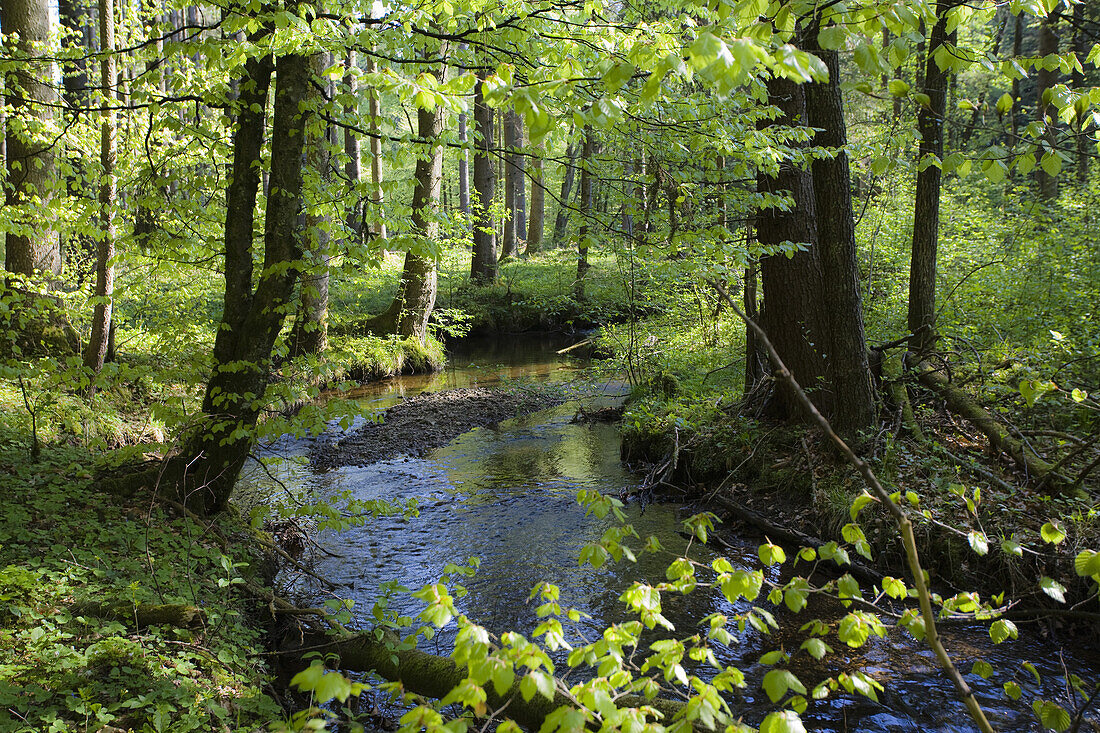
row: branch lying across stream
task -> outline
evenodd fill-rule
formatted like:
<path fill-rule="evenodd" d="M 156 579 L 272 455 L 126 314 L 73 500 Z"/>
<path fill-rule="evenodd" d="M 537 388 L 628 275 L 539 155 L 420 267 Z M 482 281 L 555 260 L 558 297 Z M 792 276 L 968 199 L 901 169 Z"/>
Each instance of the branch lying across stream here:
<path fill-rule="evenodd" d="M 983 733 L 993 733 L 993 729 L 968 685 L 953 663 L 936 630 L 936 618 L 931 603 L 931 597 L 920 562 L 911 520 L 905 510 L 893 501 L 868 464 L 864 461 L 836 434 L 828 420 L 817 409 L 787 368 L 763 328 L 741 310 L 719 282 L 711 280 L 710 284 L 738 317 L 743 320 L 763 345 L 774 368 L 776 378 L 786 383 L 804 410 L 823 433 L 858 471 L 872 494 L 892 516 L 897 524 L 917 591 L 923 620 L 925 625 L 925 639 L 934 652 L 941 667 L 950 679 L 972 718 Z"/>

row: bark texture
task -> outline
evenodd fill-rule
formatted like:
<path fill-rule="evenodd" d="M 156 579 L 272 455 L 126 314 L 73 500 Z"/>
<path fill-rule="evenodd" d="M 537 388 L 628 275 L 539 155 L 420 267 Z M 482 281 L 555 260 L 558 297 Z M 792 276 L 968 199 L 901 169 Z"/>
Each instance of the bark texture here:
<path fill-rule="evenodd" d="M 827 64 L 830 77 L 827 82 L 811 83 L 806 87 L 809 125 L 819 130 L 814 143 L 835 152 L 832 157 L 815 160 L 811 166 L 818 223 L 818 237 L 823 278 L 823 296 L 827 307 L 823 310 L 825 345 L 828 355 L 826 370 L 828 388 L 833 394 L 831 420 L 836 431 L 851 445 L 858 443 L 857 434 L 875 427 L 877 409 L 870 371 L 863 318 L 848 156 L 845 151 L 847 140 L 839 78 L 839 52 L 813 48 L 813 52 Z"/>
<path fill-rule="evenodd" d="M 545 194 L 543 174 L 543 161 L 541 154 L 543 149 L 540 144 L 536 150 L 536 154 L 531 160 L 531 183 L 530 212 L 526 237 L 526 253 L 531 254 L 541 251 L 544 232 L 545 200 Z"/>
<path fill-rule="evenodd" d="M 7 57 L 22 59 L 5 78 L 5 99 L 13 111 L 6 121 L 7 206 L 14 208 L 13 217 L 25 226 L 24 231 L 7 233 L 5 269 L 15 273 L 30 274 L 37 270 L 49 274 L 60 275 L 62 263 L 58 233 L 50 226 L 51 217 L 41 215 L 56 194 L 57 178 L 52 134 L 42 128 L 51 124 L 56 115 L 57 96 L 52 83 L 55 68 L 47 45 L 52 32 L 48 0 L 2 0 L 3 33 L 9 37 L 5 50 Z M 9 34 L 18 34 L 19 42 L 11 42 Z"/>
<path fill-rule="evenodd" d="M 473 162 L 473 172 L 475 195 L 473 223 L 473 249 L 471 267 L 471 280 L 478 284 L 489 284 L 495 282 L 497 277 L 497 250 L 496 233 L 491 213 L 495 195 L 496 179 L 492 158 L 495 145 L 494 134 L 494 112 L 485 102 L 483 94 L 483 81 L 480 77 L 475 87 L 474 113 L 477 141 Z"/>
<path fill-rule="evenodd" d="M 298 226 L 302 205 L 304 134 L 309 111 L 310 65 L 306 55 L 280 56 L 275 66 L 277 77 L 271 145 L 270 191 L 265 216 L 263 269 L 256 286 L 252 288 L 252 239 L 267 93 L 272 67 L 270 58 L 252 59 L 246 63 L 234 141 L 234 163 L 227 204 L 225 306 L 215 345 L 215 368 L 208 382 L 202 408 L 203 420 L 198 424 L 180 455 L 170 459 L 165 475 L 182 503 L 197 514 L 208 515 L 224 509 L 237 477 L 253 445 L 255 425 L 270 376 L 272 348 L 286 318 L 298 272 L 295 264 L 300 258 Z"/>
<path fill-rule="evenodd" d="M 580 164 L 581 171 L 580 180 L 580 210 L 581 222 L 578 232 L 577 244 L 578 248 L 576 279 L 574 285 L 574 295 L 579 300 L 585 298 L 585 276 L 590 266 L 588 260 L 588 243 L 590 224 L 590 220 L 594 213 L 593 204 L 592 166 L 595 153 L 595 138 L 591 127 L 586 126 L 584 130 L 584 138 Z"/>
<path fill-rule="evenodd" d="M 1059 82 L 1059 73 L 1057 68 L 1050 70 L 1042 66 L 1037 73 L 1037 107 L 1040 121 L 1044 127 L 1044 138 L 1053 153 L 1058 125 L 1057 109 L 1051 102 L 1049 96 L 1053 88 Z M 1055 30 L 1057 16 L 1053 13 L 1039 22 L 1038 55 L 1042 57 L 1057 53 L 1059 49 L 1059 40 Z M 1048 201 L 1056 199 L 1058 195 L 1058 179 L 1048 174 L 1041 165 L 1035 169 L 1041 198 Z"/>
<path fill-rule="evenodd" d="M 937 338 L 935 330 L 935 296 L 942 173 L 940 166 L 929 164 L 928 160 L 932 157 L 942 160 L 944 151 L 943 124 L 946 107 L 948 72 L 936 63 L 936 52 L 949 40 L 947 32 L 948 13 L 954 5 L 954 0 L 941 0 L 937 4 L 937 18 L 928 40 L 928 52 L 926 56 L 923 92 L 930 99 L 927 107 L 922 106 L 918 113 L 918 129 L 920 141 L 918 158 L 923 169 L 917 173 L 911 255 L 907 324 L 912 337 L 911 347 L 915 352 L 924 353 L 934 348 Z"/>
<path fill-rule="evenodd" d="M 382 159 L 381 138 L 379 133 L 381 120 L 380 101 L 380 95 L 376 89 L 370 88 L 368 99 L 368 112 L 370 119 L 370 142 L 371 160 L 372 204 L 378 208 L 375 214 L 377 223 L 374 227 L 374 233 L 381 239 L 387 239 L 387 233 L 384 215 L 384 195 L 382 185 Z M 366 71 L 370 73 L 375 73 L 377 69 L 373 56 L 368 56 Z"/>
<path fill-rule="evenodd" d="M 569 201 L 574 183 L 576 167 L 575 163 L 580 147 L 573 142 L 566 147 L 566 163 L 559 198 L 559 206 L 556 216 L 553 237 L 553 246 L 560 246 L 565 237 L 569 216 Z"/>

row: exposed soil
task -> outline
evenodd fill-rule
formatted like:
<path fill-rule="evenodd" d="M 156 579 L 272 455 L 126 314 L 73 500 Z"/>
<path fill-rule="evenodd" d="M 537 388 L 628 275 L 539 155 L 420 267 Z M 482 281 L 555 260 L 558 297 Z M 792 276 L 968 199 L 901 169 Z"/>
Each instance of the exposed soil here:
<path fill-rule="evenodd" d="M 541 388 L 498 390 L 480 388 L 465 388 L 418 395 L 388 409 L 379 423 L 371 423 L 337 439 L 317 443 L 310 458 L 314 466 L 323 470 L 344 466 L 362 466 L 400 455 L 420 457 L 477 427 L 491 428 L 505 420 L 529 414 L 564 402 L 569 397 L 564 391 Z"/>

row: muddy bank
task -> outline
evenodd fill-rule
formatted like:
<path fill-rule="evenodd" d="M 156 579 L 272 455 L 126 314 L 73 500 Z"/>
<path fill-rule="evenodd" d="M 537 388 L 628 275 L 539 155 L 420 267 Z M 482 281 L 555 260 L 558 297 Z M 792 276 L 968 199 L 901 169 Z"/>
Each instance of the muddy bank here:
<path fill-rule="evenodd" d="M 564 390 L 544 387 L 497 390 L 473 387 L 417 395 L 386 410 L 381 422 L 369 424 L 335 439 L 318 443 L 312 451 L 311 462 L 318 469 L 325 470 L 343 466 L 362 466 L 400 455 L 420 457 L 477 427 L 491 428 L 505 420 L 529 414 L 564 402 L 569 396 Z"/>

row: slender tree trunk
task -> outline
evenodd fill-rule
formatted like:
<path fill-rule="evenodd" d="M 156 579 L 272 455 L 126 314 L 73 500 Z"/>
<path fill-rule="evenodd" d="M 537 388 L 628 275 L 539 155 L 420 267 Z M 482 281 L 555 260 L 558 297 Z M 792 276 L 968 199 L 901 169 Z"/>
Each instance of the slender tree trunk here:
<path fill-rule="evenodd" d="M 102 171 L 99 193 L 101 231 L 97 246 L 95 296 L 97 300 L 94 309 L 90 338 L 83 360 L 85 367 L 98 374 L 102 368 L 108 350 L 109 336 L 112 324 L 114 276 L 113 260 L 116 241 L 115 212 L 117 201 L 116 167 L 117 163 L 115 97 L 110 91 L 114 85 L 116 76 L 115 47 L 115 25 L 112 0 L 99 0 L 99 24 L 101 59 L 101 80 L 104 91 L 100 141 L 100 160 Z"/>
<path fill-rule="evenodd" d="M 65 62 L 62 69 L 62 76 L 65 106 L 71 110 L 81 110 L 87 105 L 89 76 L 87 54 L 94 50 L 89 27 L 88 9 L 83 4 L 82 0 L 58 0 L 57 6 L 60 23 L 66 33 L 63 45 L 68 49 L 79 52 L 76 57 Z"/>
<path fill-rule="evenodd" d="M 362 180 L 362 149 L 360 137 L 348 128 L 343 131 L 344 141 L 344 151 L 347 158 L 345 165 L 345 175 L 353 192 L 353 200 L 347 211 L 346 222 L 356 241 L 362 242 L 364 237 L 364 201 L 359 192 L 359 185 Z M 357 62 L 356 51 L 353 49 L 348 51 L 344 63 L 345 71 L 343 82 L 351 99 L 345 104 L 344 112 L 350 116 L 359 108 L 356 100 L 358 96 Z M 372 177 L 373 175 L 373 146 L 372 149 Z"/>
<path fill-rule="evenodd" d="M 1056 142 L 1057 128 L 1057 109 L 1051 102 L 1049 97 L 1054 86 L 1058 84 L 1059 76 L 1058 69 L 1049 70 L 1041 66 L 1037 74 L 1037 107 L 1040 121 L 1044 128 L 1044 138 L 1053 153 Z M 1055 32 L 1056 17 L 1052 14 L 1039 22 L 1038 56 L 1043 57 L 1058 53 L 1058 38 Z M 1050 175 L 1040 165 L 1035 168 L 1041 198 L 1047 201 L 1055 200 L 1058 195 L 1058 179 Z"/>
<path fill-rule="evenodd" d="M 380 109 L 380 94 L 376 88 L 370 87 L 368 94 L 368 112 L 370 119 L 370 139 L 372 190 L 372 203 L 378 208 L 374 215 L 378 218 L 374 229 L 375 236 L 385 240 L 387 236 L 384 209 L 384 197 L 382 185 L 382 155 L 380 131 L 381 114 Z M 373 56 L 368 55 L 366 72 L 375 73 L 377 69 Z"/>
<path fill-rule="evenodd" d="M 1088 135 L 1085 131 L 1085 124 L 1088 117 L 1080 117 L 1077 121 L 1074 138 L 1075 142 L 1076 172 L 1077 181 L 1082 184 L 1088 182 L 1088 177 L 1090 157 L 1087 150 Z M 1073 6 L 1073 45 L 1079 59 L 1086 58 L 1089 50 L 1089 41 L 1085 32 L 1085 26 L 1086 20 L 1084 3 L 1079 3 Z M 1072 73 L 1072 87 L 1083 94 L 1088 94 L 1085 75 L 1083 71 L 1075 67 Z"/>
<path fill-rule="evenodd" d="M 494 200 L 496 180 L 492 159 L 494 144 L 493 110 L 485 103 L 483 93 L 483 77 L 480 77 L 475 87 L 474 112 L 475 124 L 478 141 L 473 160 L 473 183 L 475 188 L 473 247 L 471 267 L 471 281 L 480 284 L 489 284 L 495 282 L 497 277 L 497 251 L 496 234 L 491 210 Z"/>
<path fill-rule="evenodd" d="M 327 214 L 307 213 L 304 218 L 304 226 L 300 235 L 302 252 L 305 268 L 300 277 L 300 301 L 293 329 L 289 339 L 289 351 L 292 356 L 322 353 L 327 347 L 330 261 L 331 257 L 329 229 L 332 221 Z M 336 130 L 331 124 L 326 124 L 323 133 L 307 136 L 305 165 L 316 172 L 321 184 L 320 195 L 325 195 L 333 180 L 330 149 L 336 145 Z M 324 100 L 318 89 L 325 71 L 332 63 L 332 55 L 328 53 L 314 53 L 311 59 L 311 102 L 315 108 L 323 106 Z M 335 86 L 330 81 L 328 90 L 330 98 L 335 98 Z"/>
<path fill-rule="evenodd" d="M 820 323 L 823 299 L 822 268 L 817 232 L 815 199 L 811 174 L 796 163 L 784 162 L 775 176 L 759 175 L 757 183 L 758 191 L 770 194 L 787 193 L 794 201 L 788 212 L 775 208 L 764 209 L 756 215 L 757 238 L 762 248 L 781 247 L 786 241 L 808 245 L 805 250 L 761 257 L 760 267 L 763 301 L 761 322 L 783 360 L 800 385 L 813 385 L 808 392 L 819 407 L 824 407 L 821 383 L 825 376 L 824 343 L 817 343 L 817 335 L 823 333 Z M 784 125 L 800 124 L 806 117 L 805 91 L 802 86 L 784 79 L 769 79 L 768 84 L 769 102 L 782 111 L 776 123 Z M 768 410 L 778 418 L 803 418 L 801 404 L 794 393 L 780 384 Z"/>
<path fill-rule="evenodd" d="M 516 177 L 513 195 L 514 203 L 516 236 L 518 241 L 518 246 L 523 246 L 525 242 L 527 229 L 526 168 L 526 156 L 517 151 L 513 156 L 513 166 L 516 172 Z M 521 149 L 526 146 L 526 136 L 522 117 L 512 110 L 508 112 L 512 116 L 515 130 L 515 143 L 517 148 Z"/>
<path fill-rule="evenodd" d="M 406 253 L 400 286 L 391 307 L 378 320 L 378 330 L 417 340 L 422 344 L 426 341 L 428 321 L 435 302 L 437 289 L 437 272 L 436 261 L 433 257 L 417 254 L 411 250 Z M 432 251 L 439 234 L 439 223 L 435 214 L 440 202 L 443 162 L 443 146 L 438 142 L 443 130 L 443 107 L 438 105 L 432 110 L 418 109 L 418 136 L 431 142 L 427 156 L 419 156 L 416 165 L 412 212 L 412 223 L 415 236 L 427 240 L 422 249 Z"/>
<path fill-rule="evenodd" d="M 1011 117 L 1010 124 L 1013 145 L 1018 138 L 1018 106 L 1020 99 L 1020 79 L 1014 75 L 1012 82 L 1011 92 L 1013 100 L 1013 106 L 1010 112 Z M 1015 17 L 1012 54 L 1014 59 L 1019 59 L 1022 54 L 1022 40 L 1024 29 L 1024 13 L 1017 13 Z"/>
<path fill-rule="evenodd" d="M 545 202 L 545 194 L 543 174 L 543 162 L 542 153 L 544 148 L 541 142 L 537 147 L 536 154 L 531 160 L 531 185 L 530 212 L 526 240 L 526 253 L 531 254 L 541 251 L 544 230 Z"/>
<path fill-rule="evenodd" d="M 910 345 L 913 352 L 924 353 L 934 348 L 937 338 L 935 330 L 935 295 L 942 173 L 939 165 L 927 164 L 926 158 L 934 157 L 942 161 L 944 151 L 943 130 L 948 72 L 940 68 L 935 59 L 936 52 L 948 39 L 947 29 L 948 13 L 955 4 L 954 0 L 938 0 L 937 5 L 937 21 L 931 31 L 925 69 L 923 93 L 930 99 L 928 106 L 922 106 L 918 114 L 918 129 L 920 137 L 909 282 L 908 327 L 913 336 Z"/>
<path fill-rule="evenodd" d="M 851 445 L 859 445 L 858 433 L 874 428 L 876 421 L 876 404 L 869 364 L 863 317 L 854 220 L 851 199 L 851 178 L 846 148 L 847 140 L 839 78 L 840 72 L 838 52 L 820 49 L 814 44 L 809 49 L 825 62 L 829 70 L 829 81 L 807 84 L 807 108 L 809 125 L 819 130 L 814 139 L 814 144 L 835 152 L 834 157 L 814 159 L 812 170 L 823 278 L 825 337 L 828 356 L 826 367 L 828 390 L 832 391 L 830 420 L 838 433 Z"/>
<path fill-rule="evenodd" d="M 460 210 L 464 216 L 468 218 L 470 214 L 469 152 L 464 147 L 459 151 L 458 167 L 459 189 L 459 202 Z M 468 142 L 467 123 L 467 114 L 463 112 L 458 115 L 458 135 L 460 144 L 464 146 Z"/>
<path fill-rule="evenodd" d="M 562 182 L 559 200 L 559 206 L 556 216 L 553 237 L 553 245 L 556 247 L 561 245 L 565 237 L 569 218 L 569 203 L 575 176 L 575 162 L 580 147 L 575 143 L 569 143 L 566 149 L 566 161 Z"/>
<path fill-rule="evenodd" d="M 504 154 L 502 163 L 504 175 L 504 221 L 501 254 L 502 259 L 515 256 L 518 251 L 517 232 L 518 224 L 517 190 L 520 176 L 515 150 L 518 146 L 518 139 L 515 113 L 509 110 L 502 115 L 503 139 Z"/>
<path fill-rule="evenodd" d="M 574 285 L 574 295 L 579 300 L 583 300 L 585 296 L 585 276 L 590 267 L 588 260 L 590 218 L 594 215 L 593 208 L 592 167 L 595 155 L 595 141 L 593 132 L 590 126 L 585 126 L 583 133 L 584 138 L 580 164 L 581 169 L 580 184 L 580 208 L 581 222 L 578 232 L 578 246 L 577 273 Z"/>
<path fill-rule="evenodd" d="M 25 224 L 24 233 L 9 232 L 6 236 L 6 269 L 14 273 L 29 274 L 37 270 L 54 275 L 60 274 L 62 262 L 58 232 L 52 227 L 53 217 L 42 213 L 49 209 L 58 185 L 53 142 L 56 132 L 49 128 L 56 116 L 57 97 L 53 87 L 54 65 L 44 47 L 52 37 L 49 4 L 44 0 L 3 0 L 3 32 L 8 38 L 5 50 L 7 57 L 21 59 L 4 81 L 6 101 L 13 110 L 6 127 L 6 157 L 8 180 L 6 203 L 14 220 Z M 11 34 L 18 34 L 19 42 L 10 41 Z"/>
<path fill-rule="evenodd" d="M 746 358 L 743 395 L 747 396 L 764 376 L 764 358 L 755 333 L 746 325 L 745 345 L 746 351 Z M 758 299 L 757 276 L 759 265 L 759 260 L 750 260 L 744 271 L 744 285 L 743 300 L 745 312 L 749 319 L 756 320 L 758 316 Z"/>
<path fill-rule="evenodd" d="M 310 113 L 306 101 L 310 86 L 309 57 L 291 54 L 277 59 L 277 79 L 271 145 L 271 192 L 266 207 L 263 268 L 254 292 L 252 288 L 252 235 L 264 126 L 264 112 L 271 70 L 268 57 L 246 61 L 234 147 L 233 175 L 227 197 L 226 242 L 226 303 L 215 346 L 215 368 L 207 386 L 202 409 L 205 420 L 196 428 L 180 456 L 171 459 L 165 476 L 176 486 L 180 500 L 196 513 L 209 514 L 223 510 L 254 441 L 254 428 L 271 372 L 272 348 L 281 329 L 298 274 L 295 264 L 300 258 L 298 228 L 302 205 L 302 189 L 304 134 Z"/>

